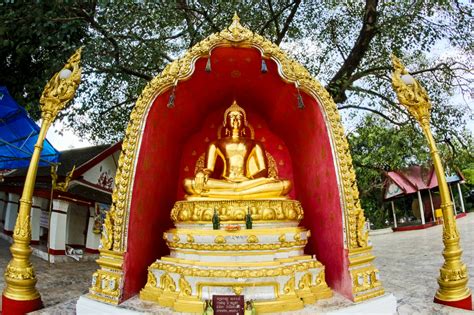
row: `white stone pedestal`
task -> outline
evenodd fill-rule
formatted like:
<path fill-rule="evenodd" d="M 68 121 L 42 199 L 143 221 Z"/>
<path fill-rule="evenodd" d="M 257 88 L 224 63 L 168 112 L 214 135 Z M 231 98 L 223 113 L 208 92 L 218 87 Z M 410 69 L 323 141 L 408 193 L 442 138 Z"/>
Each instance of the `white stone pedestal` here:
<path fill-rule="evenodd" d="M 290 315 L 337 314 L 356 314 L 360 315 L 371 314 L 396 314 L 397 304 L 394 294 L 387 294 L 356 304 L 344 298 L 337 293 L 333 298 L 320 301 L 311 305 L 306 305 L 304 309 L 283 313 L 275 313 L 273 314 Z M 170 308 L 162 307 L 155 303 L 147 302 L 141 300 L 136 296 L 117 306 L 106 304 L 90 299 L 85 296 L 81 296 L 76 305 L 76 311 L 78 315 L 87 314 L 108 315 L 119 314 L 184 314 L 182 313 L 173 312 Z"/>

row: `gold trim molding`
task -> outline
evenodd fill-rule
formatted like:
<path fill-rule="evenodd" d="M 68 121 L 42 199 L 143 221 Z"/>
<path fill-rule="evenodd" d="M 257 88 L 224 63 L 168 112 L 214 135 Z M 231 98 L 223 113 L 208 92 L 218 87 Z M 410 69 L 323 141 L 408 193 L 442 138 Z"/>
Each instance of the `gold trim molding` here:
<path fill-rule="evenodd" d="M 304 213 L 300 202 L 295 200 L 263 200 L 226 200 L 204 201 L 177 201 L 174 206 L 171 212 L 171 218 L 175 223 L 180 222 L 211 222 L 214 212 L 215 208 L 219 215 L 220 222 L 235 221 L 239 221 L 244 222 L 247 211 L 250 211 L 253 221 L 301 221 Z"/>

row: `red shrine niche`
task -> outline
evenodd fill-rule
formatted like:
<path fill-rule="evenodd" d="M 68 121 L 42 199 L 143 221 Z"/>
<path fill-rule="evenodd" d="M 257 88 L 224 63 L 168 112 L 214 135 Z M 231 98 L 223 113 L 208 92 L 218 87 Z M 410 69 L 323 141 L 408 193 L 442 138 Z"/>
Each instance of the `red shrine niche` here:
<path fill-rule="evenodd" d="M 344 223 L 341 192 L 336 173 L 336 163 L 331 144 L 328 124 L 316 99 L 300 91 L 305 107 L 299 110 L 297 100 L 298 92 L 294 84 L 285 82 L 280 75 L 277 64 L 272 60 L 266 58 L 267 73 L 261 71 L 262 53 L 254 48 L 218 47 L 212 50 L 210 72 L 205 72 L 207 57 L 196 60 L 194 73 L 186 81 L 179 81 L 175 89 L 174 108 L 167 107 L 172 88 L 156 97 L 146 117 L 140 146 L 137 152 L 133 185 L 131 196 L 127 243 L 124 259 L 124 287 L 121 300 L 125 300 L 134 295 L 145 285 L 147 277 L 147 267 L 158 258 L 168 254 L 168 249 L 162 237 L 164 231 L 172 227 L 170 212 L 175 201 L 183 197 L 182 179 L 194 175 L 194 167 L 199 155 L 205 152 L 208 143 L 217 137 L 217 127 L 221 124 L 224 111 L 234 100 L 247 111 L 249 123 L 254 127 L 256 139 L 261 141 L 275 159 L 281 177 L 290 179 L 293 183 L 292 197 L 301 202 L 305 212 L 305 217 L 301 224 L 309 229 L 312 235 L 306 249 L 306 254 L 314 254 L 326 266 L 326 280 L 331 288 L 352 299 L 352 280 L 348 269 L 349 263 L 347 250 L 344 245 Z"/>

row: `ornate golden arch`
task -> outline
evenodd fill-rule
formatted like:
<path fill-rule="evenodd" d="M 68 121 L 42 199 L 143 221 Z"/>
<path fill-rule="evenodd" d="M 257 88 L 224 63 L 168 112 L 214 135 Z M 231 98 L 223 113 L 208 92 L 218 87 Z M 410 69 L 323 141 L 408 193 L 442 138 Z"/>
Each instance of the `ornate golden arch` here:
<path fill-rule="evenodd" d="M 254 47 L 260 51 L 263 58 L 270 59 L 276 62 L 280 76 L 284 81 L 294 84 L 300 89 L 317 100 L 326 122 L 335 161 L 345 227 L 344 240 L 345 248 L 349 250 L 350 271 L 353 281 L 353 293 L 355 301 L 361 301 L 385 293 L 378 279 L 378 271 L 371 263 L 375 257 L 371 253 L 371 247 L 368 243 L 368 233 L 365 229 L 365 218 L 360 203 L 356 179 L 348 144 L 336 105 L 327 91 L 301 64 L 287 56 L 279 47 L 257 34 L 242 26 L 239 18 L 235 15 L 232 23 L 227 29 L 211 35 L 187 51 L 183 57 L 169 64 L 162 73 L 150 81 L 144 89 L 132 111 L 123 144 L 115 180 L 115 186 L 112 196 L 112 205 L 105 221 L 101 243 L 100 258 L 98 262 L 101 267 L 93 276 L 93 284 L 90 290 L 89 297 L 117 305 L 120 300 L 123 277 L 122 265 L 123 255 L 127 249 L 127 234 L 130 206 L 130 198 L 135 170 L 134 162 L 138 153 L 141 136 L 148 112 L 156 97 L 182 80 L 189 78 L 193 73 L 196 60 L 210 55 L 213 48 L 220 46 Z M 101 288 L 101 283 L 104 278 L 108 284 L 112 280 L 114 285 L 108 285 L 105 289 Z"/>

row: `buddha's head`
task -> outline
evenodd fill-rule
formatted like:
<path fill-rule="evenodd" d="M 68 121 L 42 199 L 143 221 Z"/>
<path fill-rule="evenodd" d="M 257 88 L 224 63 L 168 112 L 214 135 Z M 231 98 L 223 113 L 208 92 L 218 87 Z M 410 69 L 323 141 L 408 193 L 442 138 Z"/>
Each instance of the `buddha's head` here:
<path fill-rule="evenodd" d="M 227 109 L 226 110 L 224 114 L 224 119 L 223 126 L 229 130 L 240 130 L 244 129 L 247 124 L 246 114 L 245 110 L 241 107 L 234 101 L 232 105 Z"/>

